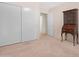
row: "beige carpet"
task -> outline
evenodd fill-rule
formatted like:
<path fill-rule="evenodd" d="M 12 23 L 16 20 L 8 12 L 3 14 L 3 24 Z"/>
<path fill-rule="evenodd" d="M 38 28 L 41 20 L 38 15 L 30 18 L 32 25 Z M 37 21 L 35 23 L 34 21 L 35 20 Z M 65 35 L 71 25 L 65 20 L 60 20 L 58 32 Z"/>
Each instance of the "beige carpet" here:
<path fill-rule="evenodd" d="M 27 57 L 31 57 L 29 56 L 36 57 L 57 57 L 55 56 L 60 57 L 67 57 L 65 56 L 70 57 L 72 56 L 73 57 L 79 56 L 79 45 L 74 46 L 73 47 L 72 42 L 68 42 L 68 41 L 61 42 L 61 41 L 47 36 L 43 36 L 43 37 L 37 40 L 28 42 L 21 43 L 8 46 L 2 47 L 0 47 L 0 56 L 8 56 L 12 57 L 10 56 L 15 57 L 25 57 L 23 56 Z"/>

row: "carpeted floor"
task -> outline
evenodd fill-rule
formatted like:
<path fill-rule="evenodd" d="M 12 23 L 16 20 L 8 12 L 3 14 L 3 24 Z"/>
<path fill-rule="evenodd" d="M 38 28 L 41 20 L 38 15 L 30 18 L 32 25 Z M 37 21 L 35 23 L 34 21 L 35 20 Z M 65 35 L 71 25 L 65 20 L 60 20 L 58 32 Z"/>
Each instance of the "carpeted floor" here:
<path fill-rule="evenodd" d="M 39 39 L 34 41 L 33 41 L 21 43 L 8 46 L 0 47 L 0 56 L 5 56 L 9 57 L 7 56 L 12 57 L 31 57 L 29 56 L 36 57 L 74 57 L 79 56 L 79 45 L 74 46 L 73 47 L 72 42 L 68 42 L 68 41 L 61 42 L 61 41 L 48 36 L 44 36 Z"/>

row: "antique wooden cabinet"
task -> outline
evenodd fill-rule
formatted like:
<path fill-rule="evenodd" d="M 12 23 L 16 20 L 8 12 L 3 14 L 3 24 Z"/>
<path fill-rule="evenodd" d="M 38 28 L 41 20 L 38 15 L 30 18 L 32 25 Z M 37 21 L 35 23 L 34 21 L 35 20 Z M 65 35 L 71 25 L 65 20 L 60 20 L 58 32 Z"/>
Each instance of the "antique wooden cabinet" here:
<path fill-rule="evenodd" d="M 63 42 L 63 35 L 62 34 L 65 33 L 65 40 L 67 40 L 67 34 L 69 34 L 67 33 L 72 34 L 73 38 L 73 45 L 75 45 L 75 41 L 78 45 L 78 9 L 70 9 L 72 10 L 63 11 L 63 17 L 64 23 L 61 31 L 62 40 Z"/>

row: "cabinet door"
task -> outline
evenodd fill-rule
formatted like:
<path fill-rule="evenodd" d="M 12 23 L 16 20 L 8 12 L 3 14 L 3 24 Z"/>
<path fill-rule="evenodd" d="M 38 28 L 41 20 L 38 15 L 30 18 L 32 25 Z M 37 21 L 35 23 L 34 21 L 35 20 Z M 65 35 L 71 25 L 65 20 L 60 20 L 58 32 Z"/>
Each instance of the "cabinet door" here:
<path fill-rule="evenodd" d="M 79 10 L 75 9 L 70 10 L 66 11 L 64 13 L 64 24 L 77 24 L 77 11 Z"/>
<path fill-rule="evenodd" d="M 21 37 L 20 39 L 21 36 L 20 37 L 21 34 L 21 26 L 20 28 L 21 24 L 20 12 L 20 8 L 13 5 L 2 3 L 0 3 L 0 46 L 5 45 L 14 44 L 12 43 L 20 42 L 21 41 Z"/>

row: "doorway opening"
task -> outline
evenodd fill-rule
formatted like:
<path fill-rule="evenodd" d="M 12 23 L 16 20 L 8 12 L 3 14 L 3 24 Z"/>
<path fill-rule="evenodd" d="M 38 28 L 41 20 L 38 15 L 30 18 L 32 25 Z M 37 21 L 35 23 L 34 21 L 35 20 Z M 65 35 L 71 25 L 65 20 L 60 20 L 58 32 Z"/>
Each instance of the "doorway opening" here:
<path fill-rule="evenodd" d="M 49 34 L 48 33 L 47 26 L 47 14 L 43 13 L 40 13 L 40 34 L 45 35 Z"/>

